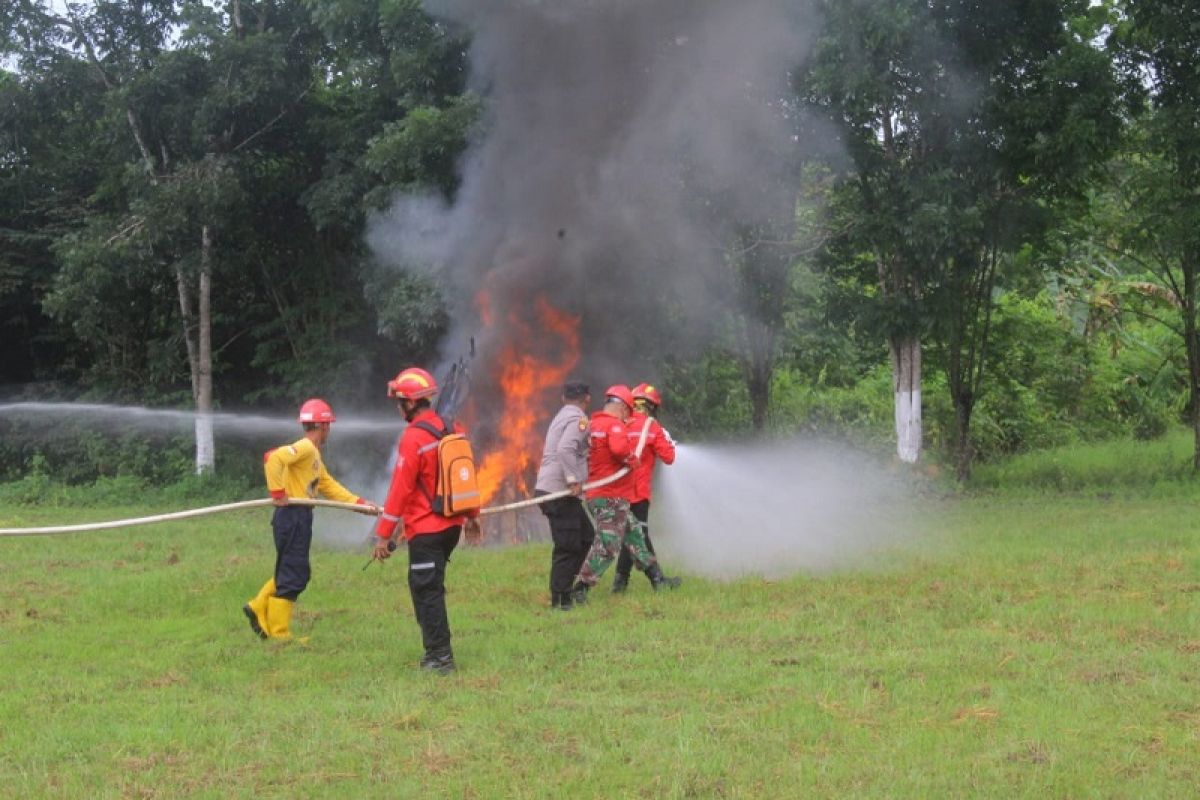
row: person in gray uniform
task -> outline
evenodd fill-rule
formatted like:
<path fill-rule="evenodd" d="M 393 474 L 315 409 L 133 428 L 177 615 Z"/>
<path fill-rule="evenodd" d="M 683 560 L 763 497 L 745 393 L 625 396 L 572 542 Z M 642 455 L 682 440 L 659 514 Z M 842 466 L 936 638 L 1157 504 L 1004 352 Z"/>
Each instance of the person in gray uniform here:
<path fill-rule="evenodd" d="M 588 385 L 577 381 L 564 384 L 562 396 L 563 406 L 552 420 L 548 429 L 535 486 L 535 495 L 544 495 L 569 490 L 571 495 L 541 503 L 540 508 L 549 521 L 553 544 L 550 577 L 551 606 L 566 612 L 573 607 L 572 590 L 574 578 L 581 568 L 594 539 L 593 527 L 582 502 L 583 484 L 588 474 L 589 424 L 587 412 L 591 399 Z"/>

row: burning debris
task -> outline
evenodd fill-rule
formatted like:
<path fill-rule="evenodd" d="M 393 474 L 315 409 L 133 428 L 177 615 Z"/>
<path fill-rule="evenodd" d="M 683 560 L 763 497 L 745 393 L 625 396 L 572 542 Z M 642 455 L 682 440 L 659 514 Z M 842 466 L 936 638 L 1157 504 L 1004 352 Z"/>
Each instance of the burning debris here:
<path fill-rule="evenodd" d="M 787 96 L 789 71 L 802 57 L 807 37 L 806 4 L 783 0 L 653 0 L 649 2 L 570 0 L 564 2 L 425 0 L 429 12 L 472 30 L 473 84 L 486 98 L 483 133 L 463 160 L 461 186 L 450 204 L 443 197 L 406 196 L 373 221 L 370 242 L 382 261 L 429 270 L 445 288 L 455 322 L 444 352 L 457 359 L 472 339 L 479 347 L 471 369 L 470 394 L 458 411 L 478 445 L 486 499 L 498 502 L 527 495 L 541 444 L 541 427 L 555 409 L 558 387 L 571 376 L 601 385 L 658 377 L 660 358 L 711 342 L 732 291 L 723 251 L 738 223 L 793 214 L 794 191 L 778 177 L 795 145 L 794 126 L 778 98 Z"/>
<path fill-rule="evenodd" d="M 579 318 L 557 308 L 544 296 L 536 296 L 526 314 L 511 306 L 504 324 L 506 334 L 501 340 L 492 337 L 497 320 L 491 315 L 491 298 L 487 292 L 480 292 L 477 299 L 483 326 L 482 336 L 501 343 L 492 359 L 476 368 L 484 370 L 476 384 L 489 389 L 486 395 L 465 396 L 464 417 L 471 428 L 481 430 L 478 439 L 482 455 L 479 471 L 480 490 L 484 505 L 522 500 L 531 494 L 542 443 L 542 429 L 547 410 L 557 402 L 559 389 L 576 367 L 580 359 Z M 527 541 L 544 527 L 537 511 L 498 521 L 502 529 L 492 537 L 509 542 Z M 452 376 L 466 374 L 461 361 L 452 368 Z M 454 381 L 454 391 L 461 393 L 459 381 Z"/>

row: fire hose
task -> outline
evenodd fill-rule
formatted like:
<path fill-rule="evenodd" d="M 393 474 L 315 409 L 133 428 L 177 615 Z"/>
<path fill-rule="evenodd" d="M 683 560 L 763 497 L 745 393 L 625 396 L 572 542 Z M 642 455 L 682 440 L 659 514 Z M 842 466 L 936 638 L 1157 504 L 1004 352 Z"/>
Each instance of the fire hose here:
<path fill-rule="evenodd" d="M 144 517 L 95 523 L 31 528 L 0 528 L 0 536 L 27 536 L 75 533 L 130 527 L 186 519 L 224 512 L 271 506 L 275 503 L 271 498 L 264 498 Z M 486 515 L 515 511 L 572 495 L 568 489 L 502 505 L 482 509 L 479 514 Z M 376 507 L 318 499 L 290 498 L 289 505 L 331 508 L 363 514 L 374 515 L 380 514 Z M 610 476 L 583 485 L 582 490 L 590 490 L 610 484 L 626 476 L 632 468 L 625 466 Z M 639 459 L 644 449 L 649 420 L 640 432 L 635 458 Z"/>

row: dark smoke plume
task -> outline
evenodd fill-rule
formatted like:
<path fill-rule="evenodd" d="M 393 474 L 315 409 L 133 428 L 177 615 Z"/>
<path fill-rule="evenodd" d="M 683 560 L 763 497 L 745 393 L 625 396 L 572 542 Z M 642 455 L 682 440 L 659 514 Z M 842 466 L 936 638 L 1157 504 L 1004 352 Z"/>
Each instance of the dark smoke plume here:
<path fill-rule="evenodd" d="M 477 341 L 484 365 L 508 333 L 503 322 L 512 314 L 535 320 L 534 299 L 541 292 L 556 306 L 580 317 L 584 357 L 577 372 L 595 382 L 655 378 L 654 359 L 707 343 L 732 292 L 724 259 L 734 225 L 790 219 L 796 189 L 790 177 L 798 148 L 789 97 L 789 73 L 803 58 L 812 25 L 805 2 L 785 0 L 425 0 L 431 14 L 471 29 L 473 86 L 486 100 L 486 118 L 462 166 L 462 186 L 452 206 L 435 197 L 405 197 L 374 221 L 369 238 L 378 256 L 391 263 L 434 271 L 442 282 L 456 321 L 445 355 L 456 358 L 480 328 L 474 294 L 486 288 L 498 325 L 492 336 Z M 488 390 L 473 376 L 473 392 Z"/>

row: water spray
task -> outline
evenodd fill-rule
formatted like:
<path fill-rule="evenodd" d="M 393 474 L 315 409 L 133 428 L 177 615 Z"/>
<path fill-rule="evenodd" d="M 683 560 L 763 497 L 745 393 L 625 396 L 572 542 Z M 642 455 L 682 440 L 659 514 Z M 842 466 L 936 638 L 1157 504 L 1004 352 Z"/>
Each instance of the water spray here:
<path fill-rule="evenodd" d="M 80 533 L 160 523 L 226 512 L 274 505 L 274 499 L 265 498 L 256 500 L 245 501 L 144 517 L 95 523 L 86 523 L 73 525 L 27 528 L 0 528 L 0 536 L 26 536 Z M 289 500 L 289 505 L 330 508 L 368 515 L 376 516 L 382 512 L 378 507 L 316 499 L 298 498 Z M 570 489 L 480 510 L 480 515 L 484 516 L 520 510 L 571 495 Z M 586 491 L 606 486 L 628 475 L 632 467 L 627 466 L 602 479 L 584 484 L 582 490 Z M 644 450 L 649 421 L 640 432 L 634 455 L 635 461 L 640 459 Z"/>

